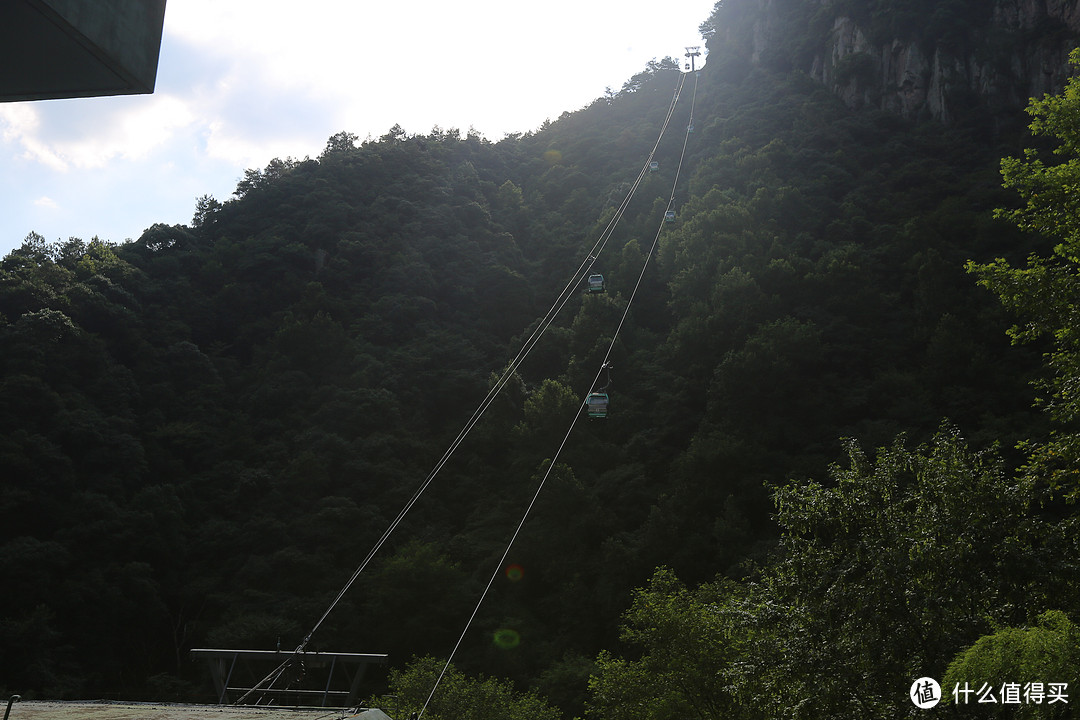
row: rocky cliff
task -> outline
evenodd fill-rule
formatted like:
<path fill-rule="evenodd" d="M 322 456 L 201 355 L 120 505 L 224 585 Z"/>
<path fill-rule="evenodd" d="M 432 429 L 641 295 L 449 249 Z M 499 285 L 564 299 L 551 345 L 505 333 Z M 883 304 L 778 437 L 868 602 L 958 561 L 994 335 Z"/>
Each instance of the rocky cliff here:
<path fill-rule="evenodd" d="M 717 39 L 741 45 L 753 63 L 776 64 L 780 58 L 785 65 L 804 72 L 830 88 L 852 108 L 872 106 L 909 118 L 932 117 L 950 125 L 970 112 L 1008 113 L 1025 106 L 1030 98 L 1060 91 L 1070 72 L 1068 52 L 1080 44 L 1080 0 L 984 0 L 979 3 L 943 0 L 921 5 L 915 0 L 891 2 L 894 13 L 907 11 L 908 24 L 897 23 L 896 14 L 888 19 L 882 0 L 743 0 L 744 5 L 733 12 L 720 6 L 714 19 Z M 729 0 L 728 8 L 740 2 Z"/>

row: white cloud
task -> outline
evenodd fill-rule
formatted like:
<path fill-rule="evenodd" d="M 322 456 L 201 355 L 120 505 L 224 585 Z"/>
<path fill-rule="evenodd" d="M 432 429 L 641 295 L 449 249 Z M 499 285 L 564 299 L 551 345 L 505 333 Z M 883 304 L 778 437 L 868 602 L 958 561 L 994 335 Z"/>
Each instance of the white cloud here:
<path fill-rule="evenodd" d="M 154 95 L 154 101 L 141 104 L 139 108 L 125 114 L 116 125 L 116 132 L 109 137 L 112 142 L 111 152 L 127 159 L 141 159 L 147 157 L 155 149 L 165 144 L 180 130 L 196 122 L 197 118 L 187 101 L 170 95 Z"/>
<path fill-rule="evenodd" d="M 41 163 L 56 171 L 65 172 L 68 168 L 67 162 L 49 146 L 47 142 L 38 137 L 41 122 L 38 107 L 29 103 L 11 103 L 0 106 L 0 119 L 3 123 L 2 137 L 6 146 L 13 145 L 21 150 L 15 154 L 22 159 Z"/>
<path fill-rule="evenodd" d="M 49 209 L 58 209 L 59 207 L 58 202 L 47 196 L 42 196 L 37 199 L 33 203 L 35 206 Z"/>
<path fill-rule="evenodd" d="M 66 172 L 73 168 L 82 169 L 103 167 L 115 158 L 130 160 L 143 160 L 155 149 L 165 144 L 178 130 L 194 122 L 195 116 L 183 100 L 166 94 L 147 97 L 137 104 L 131 103 L 131 98 L 105 98 L 53 101 L 48 104 L 14 103 L 0 107 L 0 119 L 4 124 L 2 138 L 7 142 L 22 148 L 21 158 L 42 164 L 58 172 Z"/>
<path fill-rule="evenodd" d="M 196 118 L 185 100 L 165 94 L 150 97 L 130 108 L 119 108 L 104 118 L 101 124 L 86 129 L 86 133 L 72 140 L 58 143 L 57 147 L 60 155 L 68 159 L 73 166 L 80 168 L 97 168 L 104 167 L 115 158 L 132 161 L 146 159 L 157 149 L 167 144 L 179 131 L 195 122 Z"/>
<path fill-rule="evenodd" d="M 16 140 L 22 135 L 35 129 L 39 124 L 39 119 L 34 105 L 27 103 L 8 103 L 0 106 L 0 117 L 3 121 L 3 131 L 0 135 L 5 142 Z"/>

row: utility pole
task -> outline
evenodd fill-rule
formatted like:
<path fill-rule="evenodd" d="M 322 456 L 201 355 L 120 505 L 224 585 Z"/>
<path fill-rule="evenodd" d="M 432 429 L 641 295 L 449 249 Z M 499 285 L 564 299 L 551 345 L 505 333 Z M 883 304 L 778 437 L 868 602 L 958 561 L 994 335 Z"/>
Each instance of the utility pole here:
<path fill-rule="evenodd" d="M 691 72 L 695 72 L 695 58 L 701 55 L 699 50 L 701 46 L 694 46 L 690 47 L 686 47 L 685 57 L 690 59 L 689 65 L 687 67 Z"/>

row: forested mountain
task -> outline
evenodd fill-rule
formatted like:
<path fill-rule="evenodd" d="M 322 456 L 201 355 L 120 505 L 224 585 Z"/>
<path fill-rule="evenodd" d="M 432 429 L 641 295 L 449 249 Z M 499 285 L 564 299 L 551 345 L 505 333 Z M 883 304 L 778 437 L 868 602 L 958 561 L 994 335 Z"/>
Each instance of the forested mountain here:
<path fill-rule="evenodd" d="M 516 702 L 524 717 L 898 717 L 916 709 L 905 697 L 911 679 L 935 675 L 979 638 L 1007 626 L 1069 628 L 1076 611 L 1073 509 L 1030 471 L 1029 454 L 1059 419 L 1034 408 L 1032 382 L 1061 370 L 1042 361 L 1048 340 L 1014 346 L 1005 332 L 1015 320 L 964 265 L 1048 252 L 1056 239 L 1022 232 L 993 211 L 1021 206 L 1015 191 L 1001 187 L 1000 161 L 1046 139 L 1027 136 L 1022 105 L 950 118 L 900 111 L 886 101 L 852 103 L 847 88 L 745 44 L 760 10 L 789 9 L 815 21 L 769 27 L 770 46 L 807 59 L 833 42 L 845 8 L 880 34 L 921 2 L 841 2 L 724 0 L 705 23 L 711 54 L 697 75 L 670 59 L 650 63 L 621 88 L 534 131 L 495 142 L 451 129 L 413 135 L 396 126 L 378 140 L 337 133 L 318 158 L 280 159 L 247 172 L 230 199 L 200 198 L 190 226 L 152 226 L 136 242 L 48 241 L 34 234 L 0 262 L 0 577 L 0 687 L 28 696 L 214 699 L 208 677 L 189 648 L 294 648 L 437 463 L 603 233 L 647 161 L 681 82 L 671 123 L 594 269 L 606 277 L 606 294 L 577 292 L 312 641 L 311 650 L 390 653 L 390 691 L 412 703 L 438 659 L 447 657 L 586 394 L 632 298 L 611 353 L 609 417 L 578 421 L 508 558 L 515 571 L 498 577 L 453 662 L 462 696 L 491 691 L 481 674 L 539 694 Z M 1045 44 L 1038 31 L 1002 36 L 998 42 Z M 983 18 L 981 4 L 956 1 L 951 11 Z M 446 704 L 435 717 L 482 717 Z M 365 692 L 387 693 L 387 675 L 377 675 Z M 929 48 L 946 36 L 902 37 Z M 662 222 L 674 186 L 675 223 Z M 1055 44 L 1076 39 L 1054 24 Z"/>

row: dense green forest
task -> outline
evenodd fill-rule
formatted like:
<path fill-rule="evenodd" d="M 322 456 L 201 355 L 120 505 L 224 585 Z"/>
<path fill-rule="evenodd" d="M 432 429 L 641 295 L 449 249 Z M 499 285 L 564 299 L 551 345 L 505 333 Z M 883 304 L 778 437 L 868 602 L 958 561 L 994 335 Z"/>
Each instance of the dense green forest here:
<path fill-rule="evenodd" d="M 280 159 L 246 172 L 230 199 L 199 198 L 190 225 L 155 225 L 134 242 L 48 241 L 32 233 L 0 262 L 0 577 L 0 688 L 28 697 L 216 700 L 206 669 L 189 658 L 190 648 L 294 648 L 431 471 L 615 215 L 656 141 L 678 83 L 686 81 L 670 127 L 594 270 L 605 274 L 607 293 L 576 293 L 317 634 L 308 649 L 389 653 L 387 671 L 371 675 L 365 693 L 419 710 L 542 477 L 549 479 L 479 612 L 427 717 L 636 718 L 900 717 L 919 712 L 906 697 L 912 680 L 1079 683 L 1076 491 L 1076 244 L 1077 87 L 1026 114 L 969 115 L 950 125 L 848 106 L 787 62 L 751 63 L 742 48 L 710 42 L 707 66 L 691 75 L 672 59 L 651 62 L 621 88 L 536 130 L 495 141 L 449 128 L 413 135 L 396 126 L 376 140 L 338 132 L 317 158 Z M 548 468 L 612 341 L 609 417 L 577 422 L 551 473 Z M 703 30 L 739 23 L 742 2 L 719 3 Z M 873 2 L 874 27 L 884 32 L 911 19 Z M 1022 707 L 1032 717 L 1066 717 L 1075 701 Z M 676 222 L 661 222 L 674 182 Z M 945 3 L 961 16 L 973 3 Z"/>

